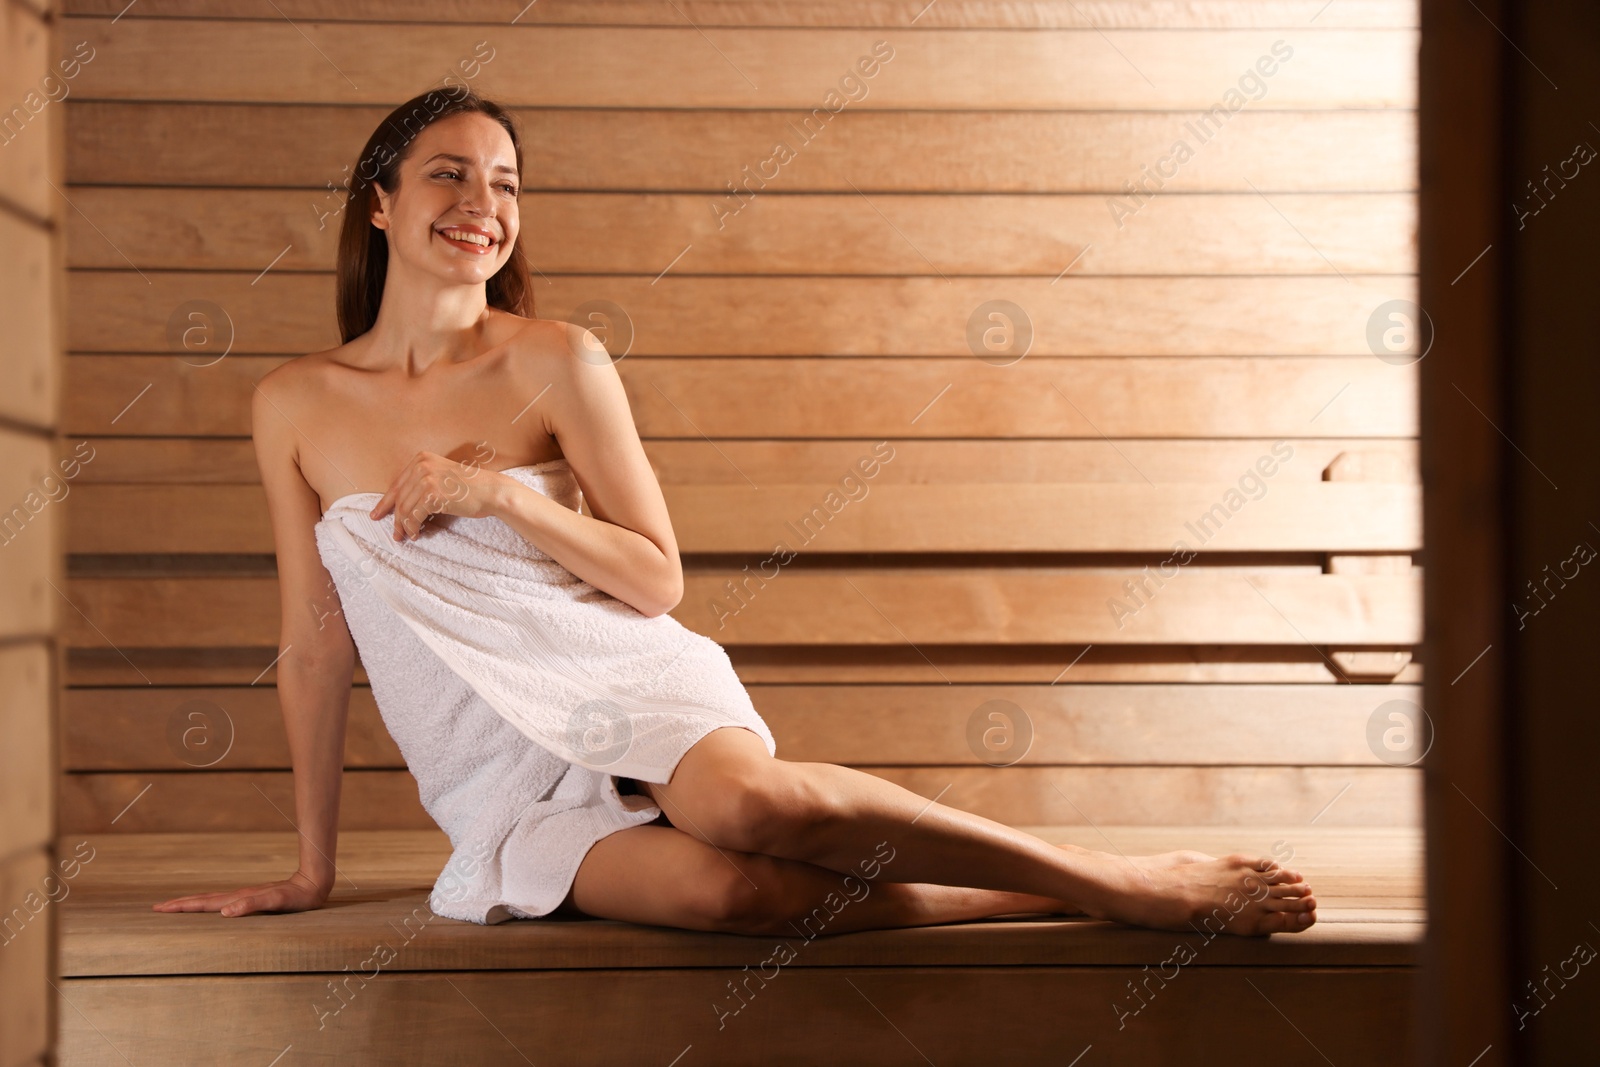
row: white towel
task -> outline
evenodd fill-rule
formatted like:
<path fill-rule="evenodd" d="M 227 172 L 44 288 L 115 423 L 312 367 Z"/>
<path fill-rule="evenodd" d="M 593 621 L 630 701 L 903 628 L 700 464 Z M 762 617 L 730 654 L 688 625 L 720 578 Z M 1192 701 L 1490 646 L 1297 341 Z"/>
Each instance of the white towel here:
<path fill-rule="evenodd" d="M 381 493 L 358 493 L 335 500 L 315 529 L 320 554 L 335 582 L 342 608 L 383 718 L 417 781 L 421 803 L 450 838 L 454 850 L 429 902 L 439 915 L 481 923 L 546 914 L 561 903 L 588 847 L 611 832 L 653 820 L 661 812 L 646 796 L 618 794 L 617 776 L 666 784 L 682 755 L 707 732 L 726 725 L 750 728 L 775 756 L 775 742 L 719 645 L 665 615 L 651 618 L 578 578 L 497 517 L 433 516 L 415 541 L 394 542 L 392 514 L 376 522 L 367 517 Z M 564 459 L 502 472 L 576 511 L 582 496 Z"/>

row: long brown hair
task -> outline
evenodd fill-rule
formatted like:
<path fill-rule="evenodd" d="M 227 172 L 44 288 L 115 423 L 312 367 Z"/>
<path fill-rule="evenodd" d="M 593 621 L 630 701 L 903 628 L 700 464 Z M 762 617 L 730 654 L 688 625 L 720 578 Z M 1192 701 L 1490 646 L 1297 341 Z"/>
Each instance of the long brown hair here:
<path fill-rule="evenodd" d="M 515 123 L 508 110 L 461 85 L 428 91 L 396 107 L 372 132 L 349 179 L 338 250 L 336 303 L 342 340 L 345 344 L 371 329 L 376 320 L 385 284 L 389 251 L 386 232 L 373 224 L 370 218 L 377 205 L 375 186 L 393 196 L 400 180 L 399 166 L 408 156 L 422 130 L 438 120 L 460 113 L 482 113 L 505 128 L 513 144 L 519 181 L 523 166 L 523 150 Z M 520 233 L 504 266 L 485 283 L 487 305 L 526 317 L 534 317 L 534 296 L 527 263 L 520 246 Z"/>

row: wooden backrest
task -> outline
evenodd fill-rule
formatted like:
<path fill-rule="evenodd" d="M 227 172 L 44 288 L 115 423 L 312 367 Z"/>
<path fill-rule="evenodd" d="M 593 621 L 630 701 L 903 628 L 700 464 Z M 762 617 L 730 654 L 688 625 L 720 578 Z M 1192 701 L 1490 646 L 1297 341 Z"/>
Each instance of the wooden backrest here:
<path fill-rule="evenodd" d="M 579 317 L 602 305 L 634 414 L 671 508 L 689 579 L 676 618 L 725 644 L 788 758 L 847 762 L 1010 823 L 1416 825 L 1420 786 L 1405 728 L 1420 715 L 1416 364 L 1380 345 L 1394 302 L 1415 299 L 1414 3 L 1275 3 L 995 5 L 946 1 L 878 26 L 887 9 L 862 3 L 693 4 L 692 27 L 665 5 L 538 4 L 512 25 L 321 22 L 306 30 L 276 17 L 67 20 L 96 50 L 69 105 L 70 301 L 67 430 L 95 448 L 69 499 L 65 819 L 76 829 L 282 828 L 294 808 L 271 676 L 278 625 L 270 530 L 248 440 L 250 384 L 284 359 L 335 343 L 329 190 L 387 108 L 477 54 L 473 86 L 516 109 L 530 150 L 522 202 L 542 317 Z M 346 826 L 417 825 L 415 793 L 363 687 L 356 692 L 344 809 Z M 168 336 L 174 312 L 205 300 L 229 353 L 217 361 L 175 355 Z"/>

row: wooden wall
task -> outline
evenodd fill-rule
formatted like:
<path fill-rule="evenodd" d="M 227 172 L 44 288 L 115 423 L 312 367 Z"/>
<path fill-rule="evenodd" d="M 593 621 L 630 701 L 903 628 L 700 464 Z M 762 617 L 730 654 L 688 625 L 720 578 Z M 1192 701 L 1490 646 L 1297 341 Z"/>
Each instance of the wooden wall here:
<path fill-rule="evenodd" d="M 56 700 L 62 607 L 64 502 L 76 488 L 69 472 L 57 465 L 62 379 L 63 222 L 66 208 L 53 187 L 63 185 L 61 82 L 53 65 L 59 50 L 56 20 L 49 3 L 0 1 L 0 320 L 5 332 L 0 344 L 0 694 L 0 941 L 0 1066 L 40 1063 L 55 1045 L 50 979 L 55 973 L 56 905 L 71 892 L 69 868 L 58 866 L 56 850 Z"/>
<path fill-rule="evenodd" d="M 94 448 L 70 507 L 63 823 L 74 830 L 285 829 L 293 802 L 271 673 L 278 623 L 269 525 L 248 438 L 250 384 L 283 360 L 333 344 L 334 189 L 373 125 L 396 103 L 453 75 L 517 110 L 527 147 L 522 208 L 540 316 L 567 318 L 609 301 L 603 325 L 682 542 L 688 582 L 677 618 L 725 644 L 789 759 L 847 762 L 1012 824 L 1419 825 L 1419 773 L 1371 740 L 1388 701 L 1420 702 L 1416 363 L 1374 355 L 1368 324 L 1386 301 L 1416 298 L 1415 5 L 1411 0 L 965 3 L 550 2 L 528 5 L 147 0 L 119 17 L 115 0 L 72 0 L 63 40 L 93 48 L 68 105 L 69 293 L 67 431 Z M 343 823 L 364 829 L 427 824 L 365 686 L 354 697 Z M 174 324 L 196 309 L 209 318 L 203 345 L 175 346 Z M 1173 552 L 1207 513 L 1213 538 L 1191 559 Z M 894 451 L 869 479 L 845 480 L 880 441 Z M 803 547 L 789 524 L 816 514 Z"/>

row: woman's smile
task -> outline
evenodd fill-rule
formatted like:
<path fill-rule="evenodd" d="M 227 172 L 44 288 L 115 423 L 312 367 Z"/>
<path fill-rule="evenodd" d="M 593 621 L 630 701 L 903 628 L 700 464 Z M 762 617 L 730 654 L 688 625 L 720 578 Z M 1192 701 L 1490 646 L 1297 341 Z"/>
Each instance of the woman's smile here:
<path fill-rule="evenodd" d="M 499 240 L 492 231 L 480 227 L 468 225 L 450 225 L 434 230 L 447 244 L 475 255 L 492 255 L 499 245 Z"/>

